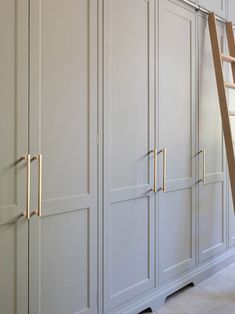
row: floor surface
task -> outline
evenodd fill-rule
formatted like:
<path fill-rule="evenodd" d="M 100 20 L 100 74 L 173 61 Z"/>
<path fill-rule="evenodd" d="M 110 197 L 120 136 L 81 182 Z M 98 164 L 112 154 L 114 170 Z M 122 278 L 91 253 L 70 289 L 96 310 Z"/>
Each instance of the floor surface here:
<path fill-rule="evenodd" d="M 194 287 L 189 287 L 175 294 L 166 300 L 166 302 L 157 312 L 157 314 L 235 314 L 235 264 L 230 265 L 230 266 Z"/>

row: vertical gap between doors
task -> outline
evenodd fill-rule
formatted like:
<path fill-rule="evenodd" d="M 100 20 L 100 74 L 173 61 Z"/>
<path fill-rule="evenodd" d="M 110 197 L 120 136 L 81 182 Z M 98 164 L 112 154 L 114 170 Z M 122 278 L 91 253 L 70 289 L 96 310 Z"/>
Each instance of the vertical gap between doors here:
<path fill-rule="evenodd" d="M 28 87 L 28 155 L 30 152 L 30 0 L 28 0 L 28 85 L 27 83 Z M 29 305 L 30 307 L 29 300 L 29 283 L 30 285 L 29 278 L 29 271 L 30 273 L 29 264 L 30 258 L 29 254 L 30 238 L 30 224 L 28 220 L 28 271 L 27 269 L 28 277 L 28 314 L 29 314 Z"/>

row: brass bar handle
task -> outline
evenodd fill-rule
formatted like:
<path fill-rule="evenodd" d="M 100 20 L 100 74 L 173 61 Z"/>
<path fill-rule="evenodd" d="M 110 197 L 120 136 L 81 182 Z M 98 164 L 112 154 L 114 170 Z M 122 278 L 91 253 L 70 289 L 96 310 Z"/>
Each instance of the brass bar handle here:
<path fill-rule="evenodd" d="M 153 151 L 154 155 L 154 179 L 153 192 L 156 193 L 157 193 L 157 150 L 155 147 Z"/>
<path fill-rule="evenodd" d="M 31 216 L 35 215 L 35 214 L 39 217 L 41 217 L 42 203 L 42 154 L 38 154 L 40 155 L 36 155 L 30 160 L 37 160 L 38 162 L 38 196 L 37 209 L 33 212 Z"/>
<path fill-rule="evenodd" d="M 30 195 L 31 177 L 31 155 L 29 154 L 27 154 L 24 158 L 26 162 L 26 195 L 26 210 L 23 215 L 28 221 L 30 218 Z"/>
<path fill-rule="evenodd" d="M 38 157 L 38 208 L 37 213 L 38 217 L 41 217 L 42 215 L 41 210 L 42 212 L 42 154 L 39 154 Z"/>
<path fill-rule="evenodd" d="M 162 149 L 158 152 L 158 154 L 162 153 L 163 155 L 163 171 L 162 186 L 160 189 L 161 190 L 164 192 L 168 191 L 167 190 L 166 185 L 167 169 L 167 150 L 164 148 Z"/>
<path fill-rule="evenodd" d="M 154 179 L 152 191 L 155 193 L 157 192 L 157 154 L 158 156 L 157 150 L 155 147 L 153 150 L 149 151 L 149 153 L 147 154 L 149 154 L 153 153 L 154 157 Z"/>
<path fill-rule="evenodd" d="M 199 153 L 200 155 L 202 152 L 203 158 L 203 172 L 202 179 L 199 180 L 203 183 L 207 182 L 206 181 L 206 150 L 204 149 L 200 150 Z"/>
<path fill-rule="evenodd" d="M 167 151 L 164 147 L 164 149 L 162 149 L 163 157 L 163 175 L 162 190 L 164 192 L 166 192 L 167 189 L 166 186 L 167 168 Z"/>

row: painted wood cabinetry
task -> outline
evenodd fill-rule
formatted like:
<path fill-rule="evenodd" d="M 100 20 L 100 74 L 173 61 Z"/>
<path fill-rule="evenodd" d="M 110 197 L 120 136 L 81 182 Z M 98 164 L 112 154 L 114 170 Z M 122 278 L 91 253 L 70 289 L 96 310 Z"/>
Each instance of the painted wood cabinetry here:
<path fill-rule="evenodd" d="M 169 279 L 180 273 L 189 269 L 195 265 L 195 231 L 196 177 L 196 158 L 195 143 L 196 139 L 195 118 L 196 109 L 195 94 L 195 72 L 196 68 L 195 25 L 195 14 L 169 1 L 160 1 L 159 14 L 159 99 L 156 126 L 156 137 L 158 141 L 158 151 L 165 148 L 167 152 L 166 191 L 160 190 L 157 194 L 156 210 L 158 219 L 157 224 L 157 234 L 159 269 L 159 283 Z M 162 154 L 159 154 L 159 177 L 158 188 L 162 187 L 162 179 L 164 174 L 162 170 Z"/>
<path fill-rule="evenodd" d="M 165 287 L 177 282 L 180 287 L 181 278 L 190 277 L 194 272 L 199 273 L 204 265 L 213 265 L 215 259 L 219 258 L 223 252 L 226 252 L 228 232 L 227 223 L 227 186 L 226 165 L 220 114 L 206 17 L 197 14 L 179 1 L 168 1 L 162 0 L 156 5 L 158 20 L 156 32 L 157 43 L 156 50 L 157 79 L 155 83 L 157 95 L 154 105 L 156 116 L 155 124 L 150 118 L 148 126 L 155 127 L 155 141 L 158 152 L 158 175 L 154 211 L 156 225 L 149 224 L 155 231 L 155 283 L 152 287 L 156 294 L 156 300 L 160 300 Z M 137 210 L 138 204 L 130 208 L 124 206 L 126 199 L 122 198 L 124 211 L 120 210 L 113 216 L 116 220 L 112 220 L 112 211 L 110 186 L 107 191 L 107 184 L 111 185 L 112 179 L 116 178 L 116 173 L 111 171 L 110 165 L 112 146 L 111 128 L 113 123 L 111 112 L 116 112 L 115 117 L 121 117 L 122 103 L 126 104 L 126 95 L 122 93 L 131 83 L 132 88 L 128 88 L 129 101 L 132 100 L 133 82 L 125 81 L 125 87 L 120 89 L 121 104 L 116 103 L 116 108 L 111 109 L 115 103 L 110 96 L 113 87 L 116 91 L 117 82 L 109 75 L 117 56 L 112 57 L 110 42 L 121 42 L 116 33 L 106 39 L 111 30 L 118 28 L 108 23 L 105 27 L 104 81 L 106 85 L 104 99 L 105 120 L 104 129 L 105 138 L 104 145 L 104 164 L 108 165 L 105 176 L 105 191 L 104 198 L 105 210 L 104 249 L 108 252 L 113 250 L 117 261 L 125 259 L 132 260 L 133 251 L 129 245 L 132 240 L 132 249 L 141 249 L 142 241 L 137 244 L 131 239 L 116 236 L 113 246 L 111 240 L 112 229 L 118 234 L 133 230 L 138 213 L 132 216 L 132 210 Z M 133 297 L 133 303 L 137 302 L 141 296 L 151 295 L 150 285 L 147 289 L 138 290 L 139 294 L 136 298 L 134 292 L 140 287 L 138 282 L 135 286 L 127 287 L 125 296 L 122 291 L 110 298 L 105 295 L 106 309 L 108 313 L 118 312 L 130 304 L 129 297 Z M 109 273 L 115 263 L 110 252 L 105 256 L 104 271 L 106 293 L 110 293 L 110 286 L 124 279 L 127 283 L 133 270 L 128 270 L 128 264 L 120 263 L 125 274 L 120 275 Z M 120 53 L 119 49 L 120 45 L 116 44 L 114 51 L 118 53 L 119 59 L 118 76 L 128 78 L 130 74 L 125 72 L 126 68 L 122 58 L 127 54 L 126 48 Z M 126 147 L 126 139 L 122 138 L 116 151 L 123 166 L 130 157 L 122 158 L 122 147 Z M 163 148 L 167 151 L 166 191 L 163 191 Z M 224 29 L 221 24 L 219 32 L 222 51 L 224 48 Z M 201 182 L 203 174 L 203 156 L 199 151 L 205 149 L 205 183 Z M 122 124 L 127 138 L 131 129 Z M 125 114 L 132 116 L 137 113 L 128 114 L 130 106 L 125 105 Z M 134 131 L 141 143 L 142 138 L 139 134 L 140 127 Z M 133 144 L 124 151 L 131 156 Z M 139 52 L 135 58 L 142 66 L 144 58 L 138 59 Z M 134 254 L 138 260 L 135 269 L 143 259 Z M 125 40 L 132 42 L 125 30 Z M 134 159 L 129 164 L 130 169 L 136 164 Z M 132 180 L 136 180 L 136 185 L 141 176 L 136 177 L 132 176 Z M 117 86 L 120 86 L 124 80 L 119 78 Z M 123 27 L 119 26 L 118 31 L 120 36 Z M 142 105 L 139 109 L 140 113 L 146 107 Z M 121 15 L 114 4 L 112 8 Z M 129 168 L 122 177 L 128 174 Z M 129 70 L 133 61 L 129 62 Z M 188 283 L 195 280 L 189 278 Z M 140 194 L 139 202 L 143 199 Z M 118 254 L 116 247 L 119 243 Z M 149 166 L 151 176 L 151 162 Z M 120 136 L 123 130 L 119 130 Z"/>
<path fill-rule="evenodd" d="M 153 287 L 154 281 L 154 195 L 151 190 L 153 186 L 153 159 L 150 153 L 154 146 L 154 0 L 147 1 L 139 0 L 104 0 L 104 132 L 104 260 L 104 272 L 105 310 L 108 310 Z"/>
<path fill-rule="evenodd" d="M 33 216 L 30 221 L 30 235 L 29 302 L 29 312 L 50 314 L 96 313 L 97 309 L 97 143 L 96 137 L 97 133 L 97 0 L 81 1 L 36 0 L 31 2 L 30 9 L 30 50 L 31 54 L 30 83 L 30 149 L 32 156 L 41 153 L 43 157 L 42 181 L 42 217 Z M 33 161 L 31 166 L 33 183 L 37 187 L 37 161 Z M 37 191 L 32 187 L 32 196 L 31 207 L 37 208 Z"/>
<path fill-rule="evenodd" d="M 235 217 L 234 210 L 231 193 L 230 187 L 230 183 L 228 180 L 228 200 L 229 214 L 228 218 L 229 218 L 228 222 L 229 230 L 229 246 L 232 247 L 235 245 Z M 234 24 L 235 22 L 235 5 L 234 1 L 232 1 L 228 0 L 228 16 L 229 20 L 232 20 Z M 235 96 L 234 91 L 230 90 L 229 93 L 229 106 L 230 110 L 235 110 Z M 231 117 L 233 123 L 231 124 L 232 128 L 232 133 L 234 139 L 235 133 L 235 119 Z M 230 70 L 229 72 L 229 79 L 231 82 L 232 78 L 232 74 Z"/>
<path fill-rule="evenodd" d="M 228 195 L 228 207 L 229 211 L 228 216 L 229 214 L 228 218 L 229 236 L 229 246 L 232 247 L 235 245 L 235 220 L 233 204 L 232 200 L 230 187 L 228 181 L 228 186 L 229 190 Z"/>
<path fill-rule="evenodd" d="M 0 3 L 1 46 L 0 63 L 1 94 L 0 135 L 1 146 L 0 169 L 0 314 L 50 314 L 97 313 L 97 46 L 97 0 L 81 1 L 37 1 L 31 0 L 29 8 L 28 1 L 11 1 L 7 0 Z M 41 218 L 33 212 L 39 209 L 38 191 L 42 185 L 42 205 Z M 39 159 L 34 161 L 34 157 L 42 153 L 42 183 L 38 167 Z M 27 203 L 30 214 L 29 220 L 20 215 L 26 210 Z M 28 163 L 20 157 L 29 154 Z"/>
<path fill-rule="evenodd" d="M 199 72 L 198 89 L 198 102 L 199 106 L 198 115 L 198 151 L 205 149 L 205 156 L 201 153 L 199 156 L 199 175 L 198 216 L 198 233 L 199 263 L 213 256 L 222 251 L 226 248 L 226 190 L 226 172 L 225 153 L 223 143 L 223 137 L 219 104 L 218 100 L 210 40 L 207 20 L 204 16 L 198 15 L 198 37 L 199 47 L 198 68 Z M 225 42 L 223 25 L 218 28 L 222 52 Z M 205 182 L 203 182 L 203 157 L 205 157 Z"/>
<path fill-rule="evenodd" d="M 0 314 L 12 314 L 137 313 L 147 307 L 157 308 L 167 296 L 191 282 L 197 282 L 235 259 L 233 246 L 235 242 L 235 219 L 229 199 L 226 165 L 218 102 L 206 18 L 178 0 L 41 0 L 21 1 L 3 0 L 0 5 L 1 44 L 0 63 L 0 138 L 1 146 L 0 169 Z M 233 19 L 232 1 L 202 1 L 194 1 L 225 17 L 227 4 L 230 9 L 229 16 Z M 205 183 L 201 182 L 203 171 L 203 156 L 199 151 L 205 149 Z M 40 206 L 40 185 L 42 189 L 42 205 L 41 218 L 34 213 Z M 220 43 L 224 46 L 224 27 L 219 28 Z M 29 203 L 31 216 L 28 221 L 23 215 Z M 37 154 L 43 155 L 42 170 L 38 166 Z M 154 163 L 154 148 L 158 153 Z M 232 107 L 233 97 L 231 93 L 230 102 Z M 156 182 L 157 191 L 152 190 Z"/>
<path fill-rule="evenodd" d="M 27 19 L 28 1 L 24 0 L 20 1 L 0 1 L 0 34 L 1 42 L 0 65 L 0 139 L 1 146 L 0 163 L 0 313 L 5 314 L 14 314 L 12 313 L 24 314 L 28 312 L 28 224 L 22 215 L 25 211 L 26 207 L 27 181 L 26 176 L 26 163 L 24 159 L 28 153 L 28 105 L 27 92 L 28 80 L 27 76 L 28 64 L 27 58 L 28 36 L 28 28 Z"/>

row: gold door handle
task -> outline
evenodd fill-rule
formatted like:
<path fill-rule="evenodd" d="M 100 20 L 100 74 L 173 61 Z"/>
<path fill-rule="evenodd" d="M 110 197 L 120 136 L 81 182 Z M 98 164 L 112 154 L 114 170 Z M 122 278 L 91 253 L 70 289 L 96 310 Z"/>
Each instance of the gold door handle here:
<path fill-rule="evenodd" d="M 39 154 L 38 157 L 38 208 L 37 213 L 38 217 L 41 217 L 42 203 L 42 154 Z"/>
<path fill-rule="evenodd" d="M 38 154 L 40 155 L 36 155 L 31 159 L 33 160 L 37 160 L 38 162 L 38 196 L 37 209 L 33 212 L 31 216 L 35 215 L 35 214 L 39 217 L 41 217 L 42 201 L 42 154 Z"/>
<path fill-rule="evenodd" d="M 24 160 L 26 161 L 26 194 L 26 210 L 23 215 L 28 221 L 30 218 L 30 194 L 31 176 L 31 156 L 30 154 L 26 154 L 28 155 L 24 156 Z"/>
<path fill-rule="evenodd" d="M 166 186 L 167 168 L 167 150 L 164 148 L 160 150 L 158 154 L 162 153 L 163 155 L 163 174 L 162 185 L 161 190 L 164 192 L 166 192 L 167 189 Z"/>
<path fill-rule="evenodd" d="M 198 180 L 201 181 L 203 183 L 205 183 L 206 179 L 206 150 L 204 149 L 200 150 L 199 153 L 200 155 L 202 152 L 203 158 L 203 172 L 202 179 Z"/>
<path fill-rule="evenodd" d="M 152 191 L 155 193 L 157 192 L 157 149 L 155 148 L 149 152 L 150 153 L 148 154 L 153 153 L 154 159 L 154 176 L 153 181 L 154 179 Z"/>
<path fill-rule="evenodd" d="M 166 184 L 167 168 L 167 150 L 165 149 L 163 149 L 163 180 L 162 191 L 165 192 L 166 192 L 167 188 L 166 189 Z"/>
<path fill-rule="evenodd" d="M 153 192 L 156 193 L 157 191 L 157 151 L 156 147 L 153 151 L 154 155 L 154 181 Z"/>

